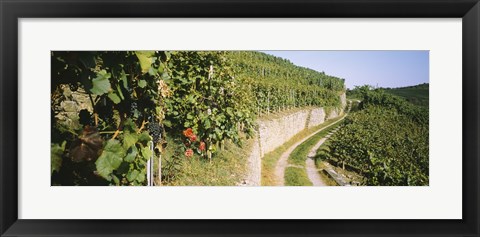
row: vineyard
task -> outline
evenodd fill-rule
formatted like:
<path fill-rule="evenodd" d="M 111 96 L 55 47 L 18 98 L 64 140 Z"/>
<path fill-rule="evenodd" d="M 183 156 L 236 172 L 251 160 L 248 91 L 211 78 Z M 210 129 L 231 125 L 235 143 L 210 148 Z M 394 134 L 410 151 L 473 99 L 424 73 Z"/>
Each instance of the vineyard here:
<path fill-rule="evenodd" d="M 258 52 L 242 51 L 142 51 L 76 52 L 52 51 L 51 56 L 51 185 L 236 185 L 245 171 L 248 142 L 255 134 L 257 118 L 274 113 L 312 106 L 329 109 L 342 107 L 340 96 L 345 90 L 344 80 L 305 68 L 299 67 L 286 60 Z"/>
<path fill-rule="evenodd" d="M 392 95 L 381 89 L 373 89 L 367 86 L 355 88 L 354 94 L 360 95 L 362 101 L 358 110 L 347 117 L 343 125 L 323 148 L 317 152 L 317 164 L 326 161 L 344 170 L 348 170 L 361 175 L 364 178 L 360 181 L 360 185 L 405 186 L 421 186 L 429 184 L 429 145 L 428 107 L 417 106 L 399 97 Z"/>
<path fill-rule="evenodd" d="M 428 83 L 424 83 L 419 85 L 407 87 L 397 88 L 388 88 L 384 91 L 386 92 L 395 95 L 399 96 L 414 104 L 428 107 L 429 103 L 429 85 Z"/>
<path fill-rule="evenodd" d="M 232 60 L 237 66 L 237 77 L 248 83 L 250 90 L 254 93 L 256 114 L 275 112 L 287 109 L 306 106 L 337 107 L 341 106 L 339 95 L 345 90 L 344 79 L 326 75 L 310 69 L 297 66 L 284 59 L 256 52 L 230 52 Z"/>

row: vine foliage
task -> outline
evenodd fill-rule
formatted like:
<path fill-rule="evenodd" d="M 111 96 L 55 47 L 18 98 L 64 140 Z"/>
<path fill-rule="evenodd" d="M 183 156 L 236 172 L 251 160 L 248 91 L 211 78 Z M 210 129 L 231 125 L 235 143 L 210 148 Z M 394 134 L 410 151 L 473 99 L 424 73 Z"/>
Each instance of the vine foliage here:
<path fill-rule="evenodd" d="M 340 106 L 339 94 L 344 92 L 344 80 L 308 69 L 295 66 L 291 62 L 259 52 L 191 51 L 52 51 L 51 56 L 51 124 L 52 128 L 51 151 L 52 185 L 146 185 L 146 163 L 151 158 L 158 162 L 165 150 L 167 138 L 182 147 L 171 157 L 163 157 L 165 162 L 156 176 L 156 183 L 174 178 L 182 159 L 198 158 L 213 162 L 219 148 L 228 140 L 241 147 L 244 136 L 248 137 L 254 134 L 256 117 L 265 113 L 303 106 Z"/>
<path fill-rule="evenodd" d="M 165 65 L 169 55 L 164 52 L 125 51 L 125 52 L 51 52 L 52 78 L 51 97 L 52 105 L 52 185 L 146 185 L 146 161 L 160 155 L 161 149 L 152 149 L 152 145 L 161 148 L 162 121 L 165 114 L 164 100 L 170 95 L 168 87 L 162 87 L 168 76 Z"/>
<path fill-rule="evenodd" d="M 348 166 L 361 174 L 365 177 L 364 184 L 369 185 L 394 186 L 410 186 L 429 185 L 429 138 L 428 111 L 425 107 L 416 106 L 399 97 L 388 94 L 381 89 L 373 89 L 367 86 L 355 88 L 357 94 L 361 96 L 360 110 L 352 113 L 345 119 L 344 124 L 333 136 L 329 142 L 327 156 L 331 161 L 343 167 Z"/>

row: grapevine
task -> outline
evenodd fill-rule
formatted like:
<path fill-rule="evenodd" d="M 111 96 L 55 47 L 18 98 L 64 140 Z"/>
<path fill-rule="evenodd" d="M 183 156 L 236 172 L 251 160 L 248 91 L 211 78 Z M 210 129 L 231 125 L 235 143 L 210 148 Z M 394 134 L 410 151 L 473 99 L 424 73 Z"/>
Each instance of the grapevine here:
<path fill-rule="evenodd" d="M 51 55 L 52 75 L 51 92 L 52 108 L 52 140 L 51 149 L 53 185 L 146 185 L 146 161 L 152 156 L 158 161 L 166 146 L 167 137 L 177 144 L 182 144 L 172 157 L 162 157 L 168 163 L 161 166 L 165 173 L 157 172 L 157 179 L 174 180 L 176 170 L 183 160 L 199 158 L 206 161 L 215 162 L 217 152 L 227 140 L 241 147 L 244 135 L 250 138 L 254 134 L 256 117 L 264 114 L 297 107 L 311 106 L 340 107 L 339 95 L 345 91 L 344 80 L 308 69 L 295 66 L 289 61 L 257 52 L 193 51 L 99 51 L 83 52 L 53 51 Z M 156 148 L 153 153 L 149 146 L 152 141 Z"/>
<path fill-rule="evenodd" d="M 340 167 L 349 167 L 365 177 L 364 185 L 400 186 L 419 185 L 428 185 L 429 169 L 428 110 L 414 105 L 398 97 L 386 93 L 381 89 L 373 90 L 368 87 L 360 87 L 354 92 L 361 96 L 362 100 L 359 111 L 353 113 L 346 118 L 344 124 L 331 139 L 326 154 L 328 160 Z"/>

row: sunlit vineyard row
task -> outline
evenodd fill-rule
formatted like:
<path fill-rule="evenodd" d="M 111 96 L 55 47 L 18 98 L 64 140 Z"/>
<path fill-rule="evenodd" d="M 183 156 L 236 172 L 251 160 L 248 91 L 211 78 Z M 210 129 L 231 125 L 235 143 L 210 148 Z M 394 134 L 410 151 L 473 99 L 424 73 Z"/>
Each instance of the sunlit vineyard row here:
<path fill-rule="evenodd" d="M 345 120 L 343 125 L 334 135 L 329 142 L 328 146 L 321 151 L 319 159 L 324 159 L 340 167 L 359 173 L 364 177 L 363 185 L 400 186 L 420 186 L 429 184 L 429 129 L 428 108 L 414 105 L 399 97 L 387 93 L 381 89 L 373 89 L 367 86 L 355 88 L 356 93 L 362 101 L 358 111 L 351 113 Z"/>

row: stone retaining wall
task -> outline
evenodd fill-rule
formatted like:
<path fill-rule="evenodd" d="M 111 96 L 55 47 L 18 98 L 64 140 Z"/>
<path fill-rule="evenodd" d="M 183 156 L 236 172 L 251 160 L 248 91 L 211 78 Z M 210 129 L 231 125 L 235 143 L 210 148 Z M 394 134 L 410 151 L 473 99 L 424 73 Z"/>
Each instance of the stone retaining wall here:
<path fill-rule="evenodd" d="M 252 150 L 248 162 L 249 172 L 245 181 L 246 185 L 253 186 L 257 186 L 261 185 L 261 160 L 265 154 L 274 150 L 289 140 L 304 129 L 320 125 L 326 120 L 335 118 L 343 114 L 343 109 L 346 104 L 345 94 L 341 95 L 342 105 L 342 109 L 333 109 L 328 115 L 323 108 L 312 108 L 294 112 L 285 116 L 269 120 L 261 120 L 257 121 L 258 125 L 258 129 Z"/>

